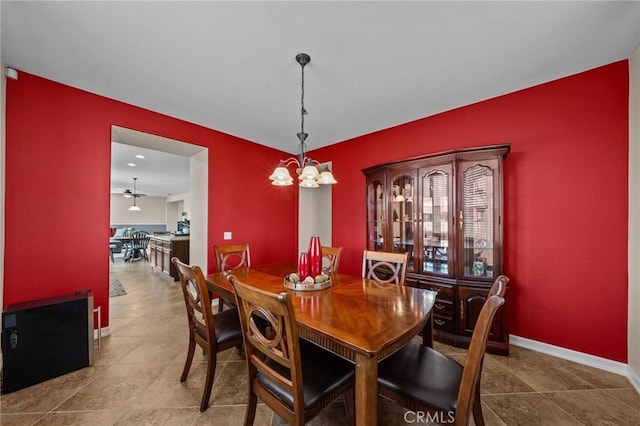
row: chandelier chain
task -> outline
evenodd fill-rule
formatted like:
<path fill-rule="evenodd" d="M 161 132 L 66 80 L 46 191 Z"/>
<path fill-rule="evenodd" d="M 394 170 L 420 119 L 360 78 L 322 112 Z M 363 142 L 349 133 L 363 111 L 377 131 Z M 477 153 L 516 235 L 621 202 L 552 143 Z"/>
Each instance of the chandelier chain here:
<path fill-rule="evenodd" d="M 304 65 L 302 65 L 301 70 L 301 133 L 304 133 L 304 115 L 308 112 L 305 110 L 304 103 Z"/>

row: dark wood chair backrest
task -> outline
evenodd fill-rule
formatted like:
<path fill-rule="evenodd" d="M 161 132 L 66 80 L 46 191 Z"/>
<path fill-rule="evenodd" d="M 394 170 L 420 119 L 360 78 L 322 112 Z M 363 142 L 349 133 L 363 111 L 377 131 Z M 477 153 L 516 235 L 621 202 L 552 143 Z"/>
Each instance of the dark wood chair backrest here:
<path fill-rule="evenodd" d="M 217 269 L 219 273 L 226 270 L 231 270 L 243 267 L 251 267 L 250 258 L 249 243 L 241 243 L 243 244 L 225 245 L 214 245 L 214 250 Z"/>
<path fill-rule="evenodd" d="M 173 257 L 172 260 L 178 272 L 185 302 L 190 330 L 194 330 L 194 336 L 196 341 L 200 346 L 216 353 L 215 347 L 216 343 L 215 328 L 210 298 L 203 272 L 199 266 L 191 266 L 180 262 L 178 258 Z"/>
<path fill-rule="evenodd" d="M 255 379 L 257 372 L 265 376 L 292 395 L 294 403 L 293 412 L 304 414 L 304 402 L 302 380 L 302 372 L 298 332 L 294 314 L 294 310 L 290 297 L 287 293 L 273 294 L 247 285 L 239 281 L 236 277 L 231 275 L 229 279 L 235 290 L 236 298 L 245 345 L 245 352 L 249 368 L 249 376 L 250 386 L 254 386 L 254 393 L 276 412 L 283 412 L 288 410 L 282 401 L 274 396 Z M 284 367 L 290 374 L 286 375 L 274 368 L 268 359 Z M 269 326 L 264 326 L 265 319 Z M 262 325 L 258 326 L 261 321 Z"/>
<path fill-rule="evenodd" d="M 405 281 L 408 258 L 408 253 L 395 253 L 364 250 L 363 256 L 362 277 L 385 283 L 391 282 L 404 285 Z"/>

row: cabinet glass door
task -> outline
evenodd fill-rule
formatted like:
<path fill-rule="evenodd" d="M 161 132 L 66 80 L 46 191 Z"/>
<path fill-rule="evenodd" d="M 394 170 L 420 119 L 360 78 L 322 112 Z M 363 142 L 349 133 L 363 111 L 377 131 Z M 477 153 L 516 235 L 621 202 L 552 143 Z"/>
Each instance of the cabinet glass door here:
<path fill-rule="evenodd" d="M 450 215 L 450 201 L 452 181 L 451 165 L 443 165 L 436 168 L 421 170 L 422 188 L 422 227 L 421 231 L 422 237 L 422 271 L 444 275 L 450 274 Z"/>
<path fill-rule="evenodd" d="M 494 218 L 495 211 L 494 186 L 495 182 L 494 169 L 491 164 L 482 164 L 463 165 L 462 182 L 461 208 L 459 212 L 462 231 L 462 256 L 463 260 L 462 271 L 463 275 L 467 277 L 490 278 L 494 277 L 495 256 L 494 237 Z"/>
<path fill-rule="evenodd" d="M 384 207 L 384 186 L 383 179 L 374 179 L 368 183 L 367 192 L 368 203 L 367 210 L 367 238 L 368 242 L 367 247 L 368 250 L 383 251 L 384 239 L 385 212 Z"/>
<path fill-rule="evenodd" d="M 402 175 L 394 178 L 392 182 L 391 207 L 392 219 L 392 251 L 402 253 L 408 252 L 409 256 L 407 270 L 414 270 L 413 266 L 415 257 L 414 248 L 414 225 L 415 221 L 414 196 L 414 188 L 415 180 L 413 176 L 406 175 Z"/>

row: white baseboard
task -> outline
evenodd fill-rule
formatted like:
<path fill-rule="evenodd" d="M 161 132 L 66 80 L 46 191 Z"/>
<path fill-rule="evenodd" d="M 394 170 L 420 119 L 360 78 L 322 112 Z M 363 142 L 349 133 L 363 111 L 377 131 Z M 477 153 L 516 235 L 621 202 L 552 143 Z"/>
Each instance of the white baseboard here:
<path fill-rule="evenodd" d="M 627 364 L 595 356 L 529 339 L 513 335 L 509 335 L 509 342 L 514 345 L 556 357 L 592 367 L 627 377 L 637 392 L 640 393 L 640 376 L 634 371 Z"/>
<path fill-rule="evenodd" d="M 638 394 L 640 394 L 640 375 L 635 371 L 631 368 L 629 366 L 627 377 Z"/>
<path fill-rule="evenodd" d="M 106 327 L 102 327 L 101 330 L 101 338 L 103 338 L 110 335 L 111 333 L 110 327 L 108 326 Z M 98 338 L 98 330 L 96 329 L 94 329 L 94 340 L 97 340 Z"/>

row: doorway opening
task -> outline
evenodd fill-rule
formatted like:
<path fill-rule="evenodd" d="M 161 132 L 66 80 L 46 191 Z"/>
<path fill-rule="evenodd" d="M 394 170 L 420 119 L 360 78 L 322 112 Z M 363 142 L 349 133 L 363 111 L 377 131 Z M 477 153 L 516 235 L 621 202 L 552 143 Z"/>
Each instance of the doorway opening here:
<path fill-rule="evenodd" d="M 187 211 L 191 225 L 191 229 L 198 230 L 190 235 L 189 244 L 189 263 L 199 265 L 206 270 L 207 258 L 207 216 L 208 194 L 208 149 L 200 146 L 143 132 L 114 125 L 111 130 L 111 142 L 115 143 L 185 157 L 189 162 L 189 173 L 188 192 L 179 194 L 165 194 L 163 222 L 169 231 L 176 231 L 177 219 L 182 219 L 181 215 L 183 211 Z M 111 192 L 117 191 L 121 184 L 114 188 L 113 181 L 113 169 L 115 165 L 111 164 L 112 182 Z M 131 176 L 136 173 L 135 166 L 131 166 Z M 165 179 L 170 167 L 165 167 Z M 146 179 L 153 179 L 151 174 Z"/>

